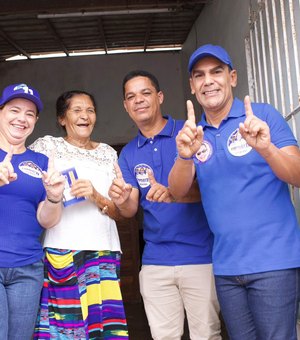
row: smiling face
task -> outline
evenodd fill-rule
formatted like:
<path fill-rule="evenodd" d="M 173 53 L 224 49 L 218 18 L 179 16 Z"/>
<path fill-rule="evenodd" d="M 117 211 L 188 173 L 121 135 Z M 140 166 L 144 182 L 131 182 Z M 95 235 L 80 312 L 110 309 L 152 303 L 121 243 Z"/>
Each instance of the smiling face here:
<path fill-rule="evenodd" d="M 0 138 L 4 146 L 5 145 L 10 144 L 14 146 L 14 150 L 20 149 L 24 148 L 27 137 L 32 133 L 38 118 L 37 115 L 37 108 L 35 104 L 29 100 L 22 98 L 15 98 L 5 104 L 1 110 L 0 108 Z"/>
<path fill-rule="evenodd" d="M 63 117 L 59 117 L 59 122 L 66 130 L 67 136 L 77 140 L 81 140 L 83 141 L 89 139 L 92 132 L 94 128 L 96 121 L 96 113 L 95 108 L 91 99 L 88 95 L 82 94 L 77 94 L 72 97 L 69 101 L 68 107 Z"/>
<path fill-rule="evenodd" d="M 163 101 L 163 94 L 161 91 L 157 91 L 151 81 L 148 77 L 141 76 L 137 76 L 127 81 L 124 87 L 124 106 L 129 115 L 138 127 L 148 124 L 150 125 L 159 119 L 160 121 L 162 119 L 160 107 Z"/>
<path fill-rule="evenodd" d="M 236 86 L 237 82 L 237 75 L 235 70 L 231 70 L 228 66 L 217 59 L 212 57 L 206 57 L 197 62 L 192 71 L 190 79 L 191 92 L 196 95 L 198 101 L 205 111 L 207 116 L 218 117 L 222 120 L 229 113 L 233 100 L 232 88 Z"/>

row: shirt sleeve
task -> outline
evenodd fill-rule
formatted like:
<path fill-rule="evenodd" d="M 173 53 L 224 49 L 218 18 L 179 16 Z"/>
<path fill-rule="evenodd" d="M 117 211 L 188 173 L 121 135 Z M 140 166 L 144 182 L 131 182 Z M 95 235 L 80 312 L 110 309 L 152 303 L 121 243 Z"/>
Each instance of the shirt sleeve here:
<path fill-rule="evenodd" d="M 27 147 L 30 149 L 34 151 L 39 152 L 49 157 L 51 151 L 54 147 L 53 143 L 52 136 L 46 136 L 39 138 Z"/>
<path fill-rule="evenodd" d="M 258 117 L 267 122 L 270 129 L 271 138 L 271 142 L 278 148 L 282 148 L 286 146 L 291 146 L 293 145 L 298 146 L 297 142 L 290 127 L 278 110 L 269 104 L 263 104 L 262 117 Z"/>

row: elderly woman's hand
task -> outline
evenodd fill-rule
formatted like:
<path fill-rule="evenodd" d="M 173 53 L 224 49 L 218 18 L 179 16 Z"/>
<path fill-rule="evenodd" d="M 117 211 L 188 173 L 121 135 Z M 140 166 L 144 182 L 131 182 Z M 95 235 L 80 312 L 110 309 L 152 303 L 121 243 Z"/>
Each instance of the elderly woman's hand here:
<path fill-rule="evenodd" d="M 93 201 L 95 200 L 95 195 L 96 197 L 97 193 L 92 184 L 90 180 L 84 179 L 77 179 L 72 183 L 71 190 L 71 194 L 76 197 L 78 198 L 82 197 L 87 198 Z"/>

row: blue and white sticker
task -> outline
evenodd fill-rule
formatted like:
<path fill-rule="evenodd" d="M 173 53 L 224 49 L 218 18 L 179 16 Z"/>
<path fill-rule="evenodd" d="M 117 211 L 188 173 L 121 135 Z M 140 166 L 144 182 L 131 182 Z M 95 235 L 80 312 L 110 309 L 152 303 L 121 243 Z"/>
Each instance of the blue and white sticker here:
<path fill-rule="evenodd" d="M 248 145 L 246 141 L 242 136 L 240 133 L 238 128 L 232 132 L 227 141 L 227 146 L 228 150 L 233 156 L 237 156 L 238 157 L 243 156 L 249 153 L 252 149 L 252 147 Z"/>
<path fill-rule="evenodd" d="M 136 178 L 141 188 L 145 188 L 149 186 L 150 186 L 150 181 L 148 175 L 148 170 L 150 170 L 153 174 L 153 170 L 152 169 L 149 165 L 142 163 L 135 166 L 134 171 Z"/>
<path fill-rule="evenodd" d="M 206 162 L 211 158 L 213 151 L 212 145 L 208 141 L 204 140 L 203 141 L 199 149 L 195 155 L 194 156 L 198 161 L 202 163 Z"/>
<path fill-rule="evenodd" d="M 33 162 L 31 161 L 24 161 L 20 163 L 18 167 L 19 167 L 20 171 L 30 176 L 37 178 L 42 178 L 42 175 L 43 173 L 41 168 Z"/>

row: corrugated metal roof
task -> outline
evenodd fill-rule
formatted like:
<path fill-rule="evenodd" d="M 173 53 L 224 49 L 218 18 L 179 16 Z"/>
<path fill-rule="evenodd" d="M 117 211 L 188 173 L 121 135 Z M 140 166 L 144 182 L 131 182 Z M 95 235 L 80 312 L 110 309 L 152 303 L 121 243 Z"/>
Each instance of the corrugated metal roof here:
<path fill-rule="evenodd" d="M 105 53 L 119 49 L 141 49 L 145 50 L 162 46 L 173 47 L 181 47 L 199 14 L 210 0 L 194 1 L 149 1 L 145 0 L 131 1 L 112 0 L 108 1 L 58 0 L 0 0 L 1 11 L 0 16 L 0 61 L 16 55 L 23 55 L 29 58 L 34 54 L 51 53 L 57 53 L 61 52 L 67 55 L 74 52 L 101 50 Z"/>

